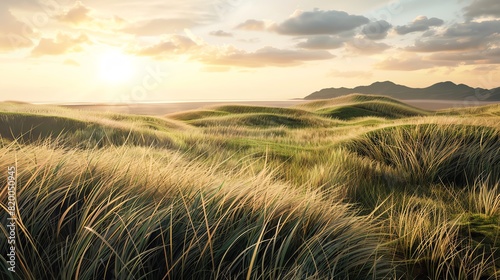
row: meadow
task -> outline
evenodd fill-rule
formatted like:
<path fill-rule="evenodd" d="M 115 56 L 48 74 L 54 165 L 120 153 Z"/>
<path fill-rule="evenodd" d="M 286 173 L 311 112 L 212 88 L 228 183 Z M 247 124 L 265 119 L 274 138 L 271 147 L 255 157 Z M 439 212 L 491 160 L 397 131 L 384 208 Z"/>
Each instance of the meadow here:
<path fill-rule="evenodd" d="M 427 111 L 384 96 L 352 94 L 334 99 L 312 101 L 289 108 L 234 105 L 218 106 L 160 116 L 81 111 L 61 107 L 10 102 L 0 103 L 0 198 L 2 209 L 0 213 L 0 269 L 2 279 L 390 279 L 500 279 L 500 104 L 477 107 Z M 17 165 L 17 192 L 16 273 L 9 272 L 7 261 L 8 236 L 7 169 Z"/>

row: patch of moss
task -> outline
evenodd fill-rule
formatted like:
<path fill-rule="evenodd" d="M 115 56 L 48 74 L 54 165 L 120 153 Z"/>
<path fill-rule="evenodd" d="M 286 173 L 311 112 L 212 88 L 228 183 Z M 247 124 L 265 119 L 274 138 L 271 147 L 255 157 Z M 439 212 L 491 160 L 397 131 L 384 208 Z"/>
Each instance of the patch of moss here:
<path fill-rule="evenodd" d="M 469 244 L 477 249 L 477 254 L 483 254 L 487 256 L 493 256 L 495 260 L 495 267 L 500 268 L 500 216 L 488 216 L 483 214 L 469 213 L 462 216 L 459 222 L 459 236 L 472 244 Z"/>

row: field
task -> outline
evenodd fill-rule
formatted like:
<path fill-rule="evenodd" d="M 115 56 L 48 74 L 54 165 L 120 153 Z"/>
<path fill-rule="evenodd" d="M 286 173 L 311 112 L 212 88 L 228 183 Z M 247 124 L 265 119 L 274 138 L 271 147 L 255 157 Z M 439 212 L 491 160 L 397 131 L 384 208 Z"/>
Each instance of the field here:
<path fill-rule="evenodd" d="M 433 111 L 426 111 L 384 96 L 352 94 L 334 99 L 313 101 L 288 108 L 234 105 L 224 105 L 160 116 L 81 111 L 61 107 L 10 102 L 0 103 L 0 154 L 1 210 L 0 267 L 4 279 L 500 279 L 500 104 L 477 107 Z M 17 165 L 16 274 L 8 273 L 8 235 L 8 169 Z"/>

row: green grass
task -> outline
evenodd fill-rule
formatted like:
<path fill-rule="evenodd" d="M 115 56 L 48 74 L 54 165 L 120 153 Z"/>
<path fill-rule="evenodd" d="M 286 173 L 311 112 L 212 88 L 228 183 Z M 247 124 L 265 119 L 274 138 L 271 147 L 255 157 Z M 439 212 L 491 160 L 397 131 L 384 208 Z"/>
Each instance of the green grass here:
<path fill-rule="evenodd" d="M 488 175 L 493 181 L 500 178 L 500 133 L 497 129 L 479 126 L 459 125 L 446 125 L 424 124 L 422 125 L 406 125 L 386 128 L 370 132 L 360 138 L 348 143 L 349 148 L 359 154 L 396 168 L 407 183 L 424 184 L 443 182 L 460 186 L 464 186 L 478 178 Z"/>
<path fill-rule="evenodd" d="M 319 114 L 338 119 L 347 120 L 364 117 L 377 117 L 394 119 L 408 117 L 427 115 L 428 113 L 422 110 L 410 107 L 405 105 L 395 104 L 388 102 L 372 101 L 363 102 L 354 104 L 335 107 L 324 108 L 317 111 Z"/>
<path fill-rule="evenodd" d="M 0 107 L 8 110 L 0 112 L 0 138 L 8 140 L 15 140 L 21 143 L 34 143 L 49 139 L 60 141 L 71 147 L 77 146 L 90 148 L 96 146 L 122 145 L 126 143 L 143 146 L 175 146 L 175 140 L 167 133 L 173 129 L 183 130 L 186 125 L 163 119 L 153 117 L 107 114 L 97 114 L 93 116 L 85 116 L 83 112 L 79 113 L 57 108 L 53 109 L 49 107 L 45 109 L 32 109 L 32 105 L 22 105 L 13 108 L 10 102 L 8 107 L 4 105 Z M 50 115 L 52 113 L 58 115 Z"/>
<path fill-rule="evenodd" d="M 348 104 L 368 102 L 376 101 L 380 102 L 389 103 L 397 105 L 402 105 L 412 107 L 400 101 L 389 97 L 376 95 L 354 94 L 350 94 L 345 96 L 329 99 L 324 99 L 320 100 L 312 101 L 302 104 L 295 106 L 295 108 L 310 110 L 314 111 L 335 106 Z"/>
<path fill-rule="evenodd" d="M 487 105 L 478 107 L 456 108 L 449 109 L 439 112 L 439 114 L 444 115 L 461 115 L 465 116 L 472 115 L 490 117 L 500 116 L 500 104 L 494 104 L 490 105 Z"/>
<path fill-rule="evenodd" d="M 334 122 L 316 116 L 298 117 L 291 115 L 284 115 L 268 113 L 249 113 L 247 114 L 233 114 L 221 117 L 211 117 L 188 121 L 187 123 L 195 126 L 202 127 L 225 126 L 237 126 L 258 127 L 262 128 L 277 127 L 298 128 L 313 127 L 325 127 L 334 125 Z"/>
<path fill-rule="evenodd" d="M 8 273 L 5 253 L 0 254 L 1 279 L 496 279 L 500 278 L 500 119 L 497 106 L 427 112 L 386 97 L 355 94 L 335 99 L 315 101 L 292 108 L 229 105 L 157 117 L 78 111 L 52 106 L 38 106 L 13 102 L 0 104 L 0 170 L 17 163 L 18 228 L 16 233 L 17 274 Z M 7 235 L 7 188 L 1 188 L 0 235 Z M 8 248 L 7 238 L 0 238 L 0 248 Z M 7 182 L 7 172 L 0 172 L 0 182 Z"/>

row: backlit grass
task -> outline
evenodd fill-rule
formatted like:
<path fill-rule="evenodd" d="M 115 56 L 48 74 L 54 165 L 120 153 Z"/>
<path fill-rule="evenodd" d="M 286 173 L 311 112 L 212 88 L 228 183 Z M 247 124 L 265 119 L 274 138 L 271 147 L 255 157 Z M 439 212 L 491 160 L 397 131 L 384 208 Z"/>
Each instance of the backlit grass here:
<path fill-rule="evenodd" d="M 500 119 L 495 106 L 431 112 L 420 110 L 390 98 L 378 96 L 351 95 L 335 99 L 315 101 L 292 108 L 276 108 L 230 105 L 155 117 L 78 111 L 56 107 L 13 103 L 0 103 L 0 171 L 16 163 L 18 170 L 17 274 L 8 273 L 4 253 L 0 254 L 2 279 L 498 279 L 500 275 L 500 188 Z M 5 186 L 1 191 L 1 234 L 7 236 L 7 190 Z M 7 182 L 7 172 L 0 172 L 0 182 Z M 6 238 L 0 238 L 0 248 L 7 248 Z"/>

